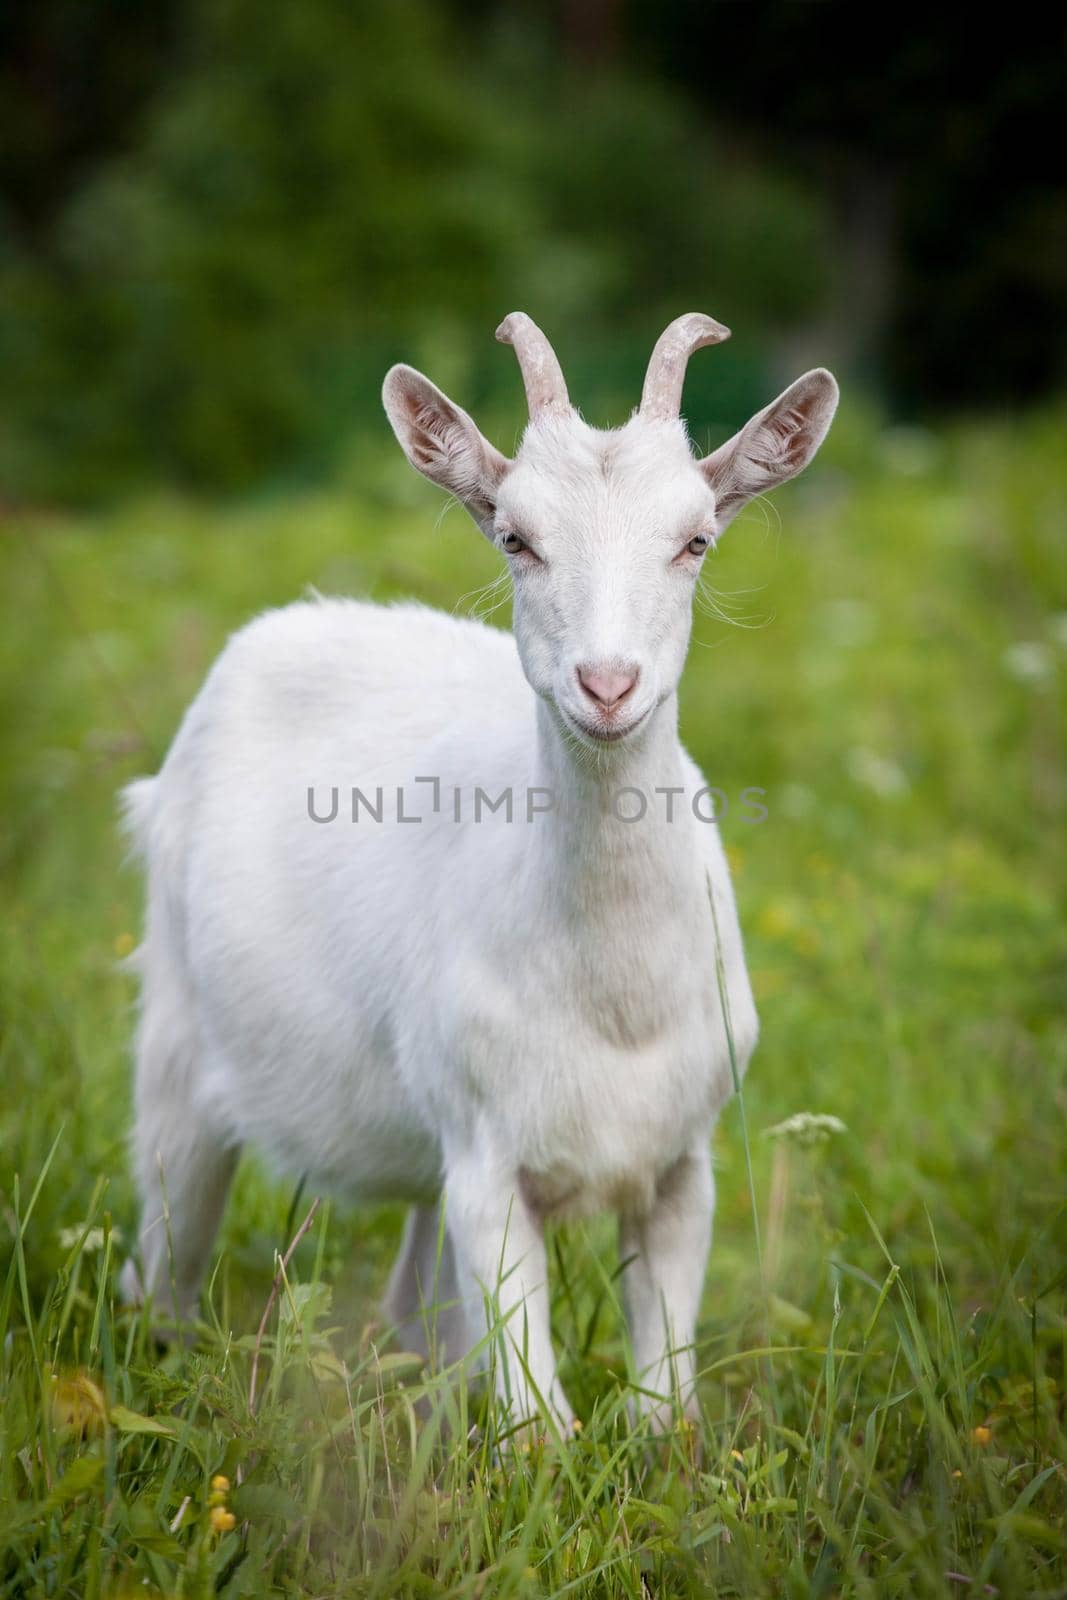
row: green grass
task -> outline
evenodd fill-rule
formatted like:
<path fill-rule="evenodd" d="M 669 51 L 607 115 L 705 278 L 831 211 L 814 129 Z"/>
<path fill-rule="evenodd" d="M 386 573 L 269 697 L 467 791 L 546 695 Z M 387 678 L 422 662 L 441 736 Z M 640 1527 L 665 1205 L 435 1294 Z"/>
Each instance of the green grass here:
<path fill-rule="evenodd" d="M 353 462 L 350 483 L 322 496 L 225 508 L 162 497 L 90 519 L 21 515 L 3 530 L 3 1023 L 0 1128 L 0 1596 L 255 1595 L 895 1596 L 1067 1595 L 1065 1462 L 1067 1010 L 1064 860 L 1067 549 L 1058 520 L 1067 484 L 1062 413 L 922 435 L 885 434 L 846 413 L 817 472 L 735 526 L 707 570 L 747 628 L 700 615 L 682 699 L 685 740 L 731 803 L 722 828 L 731 852 L 764 1031 L 744 1092 L 764 1275 L 761 1280 L 739 1106 L 729 1107 L 716 1141 L 720 1206 L 700 1334 L 702 1426 L 658 1443 L 626 1423 L 625 1351 L 615 1302 L 611 1229 L 602 1224 L 556 1236 L 555 1331 L 584 1430 L 567 1446 L 494 1451 L 496 1421 L 480 1394 L 434 1380 L 380 1344 L 372 1320 L 401 1215 L 321 1207 L 285 1278 L 262 1345 L 256 1408 L 248 1403 L 256 1333 L 282 1251 L 311 1200 L 242 1165 L 196 1343 L 159 1357 L 144 1320 L 114 1304 L 114 1272 L 135 1221 L 124 1152 L 131 987 L 116 963 L 138 931 L 140 891 L 114 830 L 115 788 L 156 764 L 225 634 L 250 614 L 304 589 L 415 595 L 449 608 L 496 575 L 495 557 L 457 512 L 435 529 L 435 497 L 388 455 Z M 845 1126 L 817 1142 L 767 1131 L 799 1111 L 834 1116 Z M 231 1479 L 232 1531 L 210 1527 L 210 1479 Z M 767 821 L 746 823 L 739 798 L 745 786 L 766 788 Z"/>

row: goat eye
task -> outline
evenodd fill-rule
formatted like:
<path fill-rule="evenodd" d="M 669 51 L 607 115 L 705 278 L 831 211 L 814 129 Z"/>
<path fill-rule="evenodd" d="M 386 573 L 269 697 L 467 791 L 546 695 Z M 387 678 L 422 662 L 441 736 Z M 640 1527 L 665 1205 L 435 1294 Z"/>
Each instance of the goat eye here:
<path fill-rule="evenodd" d="M 517 554 L 530 548 L 516 533 L 507 533 L 502 537 L 501 547 L 507 554 Z"/>
<path fill-rule="evenodd" d="M 699 556 L 703 554 L 709 546 L 710 540 L 708 536 L 703 534 L 699 534 L 689 541 L 685 549 L 694 556 Z"/>

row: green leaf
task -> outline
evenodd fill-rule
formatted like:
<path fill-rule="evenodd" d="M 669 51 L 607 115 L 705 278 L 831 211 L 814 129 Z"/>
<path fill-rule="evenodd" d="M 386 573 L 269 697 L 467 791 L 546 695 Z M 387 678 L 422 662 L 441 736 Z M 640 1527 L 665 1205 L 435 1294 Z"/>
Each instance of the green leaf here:
<path fill-rule="evenodd" d="M 83 1456 L 76 1459 L 51 1492 L 46 1503 L 47 1507 L 51 1509 L 67 1503 L 94 1487 L 103 1474 L 104 1466 L 104 1458 L 99 1456 Z"/>
<path fill-rule="evenodd" d="M 807 1459 L 809 1455 L 809 1449 L 807 1443 L 801 1434 L 795 1430 L 777 1423 L 767 1423 L 768 1429 L 793 1448 L 802 1459 Z"/>
<path fill-rule="evenodd" d="M 278 1486 L 267 1484 L 245 1484 L 235 1491 L 231 1501 L 231 1507 L 239 1519 L 252 1521 L 264 1517 L 276 1517 L 288 1523 L 298 1521 L 304 1514 L 302 1507 Z"/>
<path fill-rule="evenodd" d="M 1067 1540 L 1060 1531 L 1032 1513 L 1011 1511 L 997 1518 L 997 1527 L 1001 1534 L 1010 1535 L 1027 1543 L 1031 1543 L 1050 1550 L 1061 1551 L 1067 1549 Z"/>
<path fill-rule="evenodd" d="M 184 1548 L 174 1536 L 161 1528 L 147 1526 L 130 1529 L 130 1540 L 144 1550 L 154 1555 L 174 1561 L 180 1560 L 184 1554 Z"/>
<path fill-rule="evenodd" d="M 173 1423 L 157 1418 L 150 1418 L 135 1412 L 122 1405 L 116 1405 L 110 1409 L 109 1418 L 112 1425 L 122 1433 L 154 1435 L 175 1438 L 177 1431 Z"/>
<path fill-rule="evenodd" d="M 384 1374 L 410 1369 L 421 1370 L 425 1363 L 425 1358 L 417 1353 L 400 1351 L 388 1354 L 379 1358 L 375 1363 L 373 1371 Z"/>
<path fill-rule="evenodd" d="M 328 1313 L 331 1305 L 332 1293 L 329 1285 L 321 1282 L 309 1283 L 298 1283 L 291 1285 L 289 1291 L 282 1299 L 280 1311 L 281 1321 L 288 1326 L 302 1326 L 310 1329 L 316 1321 Z"/>
<path fill-rule="evenodd" d="M 172 1560 L 180 1560 L 184 1554 L 183 1546 L 165 1527 L 158 1506 L 143 1498 L 134 1502 L 128 1509 L 128 1527 L 131 1540 L 143 1549 L 155 1555 Z"/>
<path fill-rule="evenodd" d="M 773 1325 L 784 1332 L 795 1334 L 804 1334 L 813 1327 L 812 1317 L 802 1309 L 776 1295 L 770 1295 L 768 1305 L 768 1312 Z"/>
<path fill-rule="evenodd" d="M 669 1506 L 662 1504 L 653 1504 L 632 1496 L 627 1503 L 627 1511 L 635 1509 L 664 1527 L 672 1534 L 677 1534 L 681 1522 L 676 1512 Z"/>

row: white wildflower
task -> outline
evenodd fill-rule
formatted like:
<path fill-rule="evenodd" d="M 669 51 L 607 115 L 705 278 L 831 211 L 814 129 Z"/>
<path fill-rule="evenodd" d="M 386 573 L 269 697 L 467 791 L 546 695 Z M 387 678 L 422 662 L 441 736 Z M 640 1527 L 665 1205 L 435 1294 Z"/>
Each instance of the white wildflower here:
<path fill-rule="evenodd" d="M 787 817 L 800 818 L 808 816 L 816 809 L 818 797 L 810 787 L 798 782 L 791 781 L 786 783 L 776 792 L 778 797 L 778 807 Z"/>
<path fill-rule="evenodd" d="M 59 1243 L 62 1249 L 67 1250 L 74 1248 L 82 1241 L 82 1253 L 92 1253 L 102 1251 L 105 1243 L 105 1233 L 102 1226 L 91 1227 L 86 1234 L 84 1222 L 61 1229 L 59 1233 Z M 121 1243 L 121 1231 L 114 1226 L 109 1230 L 113 1243 Z"/>
<path fill-rule="evenodd" d="M 907 792 L 910 786 L 908 778 L 903 768 L 893 760 L 863 747 L 856 747 L 849 752 L 846 758 L 846 764 L 849 775 L 854 781 L 884 798 L 892 798 Z"/>
<path fill-rule="evenodd" d="M 1004 650 L 1002 660 L 1005 670 L 1019 682 L 1034 684 L 1044 683 L 1051 675 L 1053 668 L 1051 655 L 1047 647 L 1039 641 L 1019 641 Z"/>
<path fill-rule="evenodd" d="M 764 1130 L 764 1137 L 774 1139 L 787 1139 L 803 1146 L 808 1146 L 828 1142 L 832 1137 L 847 1132 L 847 1125 L 836 1115 L 807 1112 L 799 1112 L 783 1121 Z"/>

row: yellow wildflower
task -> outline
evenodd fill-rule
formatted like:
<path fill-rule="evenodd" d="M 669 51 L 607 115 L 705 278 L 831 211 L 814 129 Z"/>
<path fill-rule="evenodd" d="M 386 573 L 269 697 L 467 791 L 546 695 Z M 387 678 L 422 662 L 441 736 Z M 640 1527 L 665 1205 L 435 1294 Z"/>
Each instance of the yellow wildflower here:
<path fill-rule="evenodd" d="M 69 1428 L 79 1434 L 89 1435 L 103 1431 L 107 1418 L 107 1404 L 104 1394 L 96 1382 L 82 1369 L 70 1373 L 53 1375 L 52 1410 L 55 1425 L 59 1428 Z"/>

